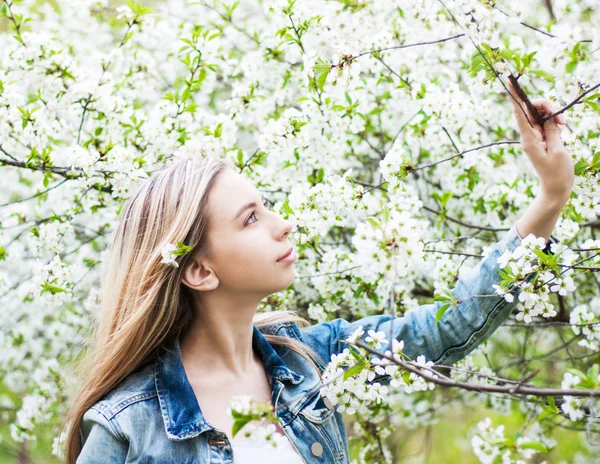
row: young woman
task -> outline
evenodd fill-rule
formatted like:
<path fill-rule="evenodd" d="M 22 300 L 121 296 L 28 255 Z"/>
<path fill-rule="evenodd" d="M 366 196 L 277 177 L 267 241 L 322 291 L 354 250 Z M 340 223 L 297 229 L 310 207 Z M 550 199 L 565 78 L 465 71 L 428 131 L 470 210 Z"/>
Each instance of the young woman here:
<path fill-rule="evenodd" d="M 68 463 L 240 463 L 260 460 L 264 463 L 350 463 L 343 416 L 317 393 L 306 394 L 318 384 L 325 362 L 348 346 L 341 342 L 357 328 L 390 331 L 389 315 L 370 316 L 351 323 L 343 319 L 312 325 L 292 312 L 255 314 L 261 299 L 290 285 L 295 280 L 294 251 L 289 240 L 293 225 L 269 209 L 257 188 L 222 161 L 207 158 L 185 160 L 147 179 L 126 201 L 106 264 L 101 310 L 91 347 L 82 365 L 89 366 L 80 392 L 69 411 L 66 459 Z M 528 233 L 548 240 L 571 190 L 574 177 L 572 160 L 561 143 L 559 124 L 566 123 L 562 114 L 540 126 L 530 126 L 518 104 L 513 101 L 523 148 L 540 177 L 540 193 L 529 208 L 474 269 L 458 281 L 453 294 L 465 301 L 446 313 L 439 323 L 434 322 L 438 304 L 429 304 L 394 321 L 394 337 L 405 342 L 405 353 L 413 358 L 420 354 L 438 363 L 453 363 L 468 354 L 507 318 L 515 305 L 498 296 L 467 299 L 470 295 L 495 293 L 491 286 L 499 280 L 497 259 L 506 249 L 513 250 Z M 275 427 L 284 439 L 276 449 L 255 449 L 240 434 L 231 439 L 232 420 L 225 414 L 232 396 L 243 394 L 274 404 L 281 422 Z M 181 242 L 194 247 L 167 266 L 160 254 L 166 244 Z M 543 115 L 556 110 L 548 99 L 533 102 Z"/>

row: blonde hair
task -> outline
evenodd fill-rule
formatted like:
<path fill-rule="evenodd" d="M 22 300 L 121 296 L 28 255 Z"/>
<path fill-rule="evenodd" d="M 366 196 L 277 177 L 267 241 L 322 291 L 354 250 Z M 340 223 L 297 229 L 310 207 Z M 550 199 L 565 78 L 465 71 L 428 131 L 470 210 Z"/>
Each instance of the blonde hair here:
<path fill-rule="evenodd" d="M 188 158 L 158 172 L 142 182 L 126 201 L 103 267 L 103 282 L 100 311 L 92 327 L 91 342 L 85 355 L 74 367 L 74 376 L 80 379 L 81 388 L 69 409 L 62 425 L 68 428 L 66 436 L 66 464 L 75 463 L 82 447 L 80 432 L 81 421 L 86 411 L 132 373 L 151 360 L 165 344 L 174 340 L 188 330 L 193 319 L 192 293 L 180 280 L 187 263 L 191 263 L 195 256 L 205 255 L 210 252 L 207 238 L 208 216 L 207 204 L 208 194 L 218 174 L 230 166 L 226 160 L 208 158 Z M 321 372 L 313 359 L 325 365 L 321 357 L 312 349 L 298 340 L 278 335 L 263 334 L 269 343 L 287 347 L 305 358 L 321 377 Z M 291 310 L 256 314 L 252 322 L 258 329 L 281 322 L 295 322 L 301 326 L 309 326 L 309 322 Z M 179 267 L 175 268 L 161 263 L 163 246 L 167 243 L 176 243 L 180 241 L 192 246 L 191 251 L 178 259 Z"/>

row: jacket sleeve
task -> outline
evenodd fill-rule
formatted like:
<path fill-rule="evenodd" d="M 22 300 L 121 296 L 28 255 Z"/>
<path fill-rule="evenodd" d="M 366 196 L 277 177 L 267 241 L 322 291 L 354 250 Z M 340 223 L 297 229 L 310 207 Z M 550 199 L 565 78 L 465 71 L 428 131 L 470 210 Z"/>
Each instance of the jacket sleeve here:
<path fill-rule="evenodd" d="M 393 338 L 404 341 L 404 353 L 412 359 L 422 354 L 427 359 L 439 364 L 451 364 L 463 358 L 479 344 L 493 333 L 508 317 L 518 302 L 517 297 L 512 304 L 497 294 L 492 286 L 501 280 L 497 260 L 506 250 L 514 250 L 519 244 L 521 239 L 514 224 L 498 242 L 494 244 L 489 254 L 473 268 L 462 275 L 452 290 L 452 294 L 459 300 L 464 300 L 455 307 L 450 307 L 436 324 L 436 314 L 441 302 L 422 305 L 417 309 L 393 320 Z M 338 341 L 348 337 L 357 327 L 362 326 L 366 337 L 368 330 L 383 331 L 388 340 L 392 323 L 390 314 L 368 316 L 349 323 L 342 318 L 299 329 L 307 344 L 316 350 L 329 363 L 332 354 L 339 354 L 350 345 Z M 389 343 L 383 343 L 378 351 L 383 352 L 389 348 Z M 485 298 L 468 298 L 475 295 L 492 295 Z"/>
<path fill-rule="evenodd" d="M 117 430 L 114 423 L 108 420 L 104 415 L 92 407 L 84 414 L 80 429 L 82 440 L 82 449 L 75 464 L 91 464 L 122 463 L 126 461 L 129 446 L 126 440 Z"/>

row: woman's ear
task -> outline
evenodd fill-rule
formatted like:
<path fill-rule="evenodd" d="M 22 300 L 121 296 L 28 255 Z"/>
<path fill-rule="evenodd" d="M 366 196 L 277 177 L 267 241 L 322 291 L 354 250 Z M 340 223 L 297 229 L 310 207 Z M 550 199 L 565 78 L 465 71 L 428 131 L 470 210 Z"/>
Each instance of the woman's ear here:
<path fill-rule="evenodd" d="M 219 280 L 212 268 L 201 258 L 195 259 L 187 266 L 182 275 L 182 283 L 193 290 L 202 291 L 208 291 L 216 289 L 219 284 Z"/>

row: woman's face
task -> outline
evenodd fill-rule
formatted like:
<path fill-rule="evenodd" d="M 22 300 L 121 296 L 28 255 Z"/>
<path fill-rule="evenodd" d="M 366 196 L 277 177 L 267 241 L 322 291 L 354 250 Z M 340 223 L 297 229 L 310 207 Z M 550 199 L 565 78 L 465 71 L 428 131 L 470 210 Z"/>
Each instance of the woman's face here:
<path fill-rule="evenodd" d="M 270 206 L 253 184 L 240 174 L 229 168 L 218 174 L 208 198 L 209 220 L 208 238 L 211 245 L 211 255 L 208 260 L 219 281 L 219 287 L 223 290 L 253 293 L 263 297 L 289 287 L 295 278 L 294 262 L 277 262 L 278 259 L 289 251 L 292 246 L 288 239 L 294 224 L 269 209 Z"/>

